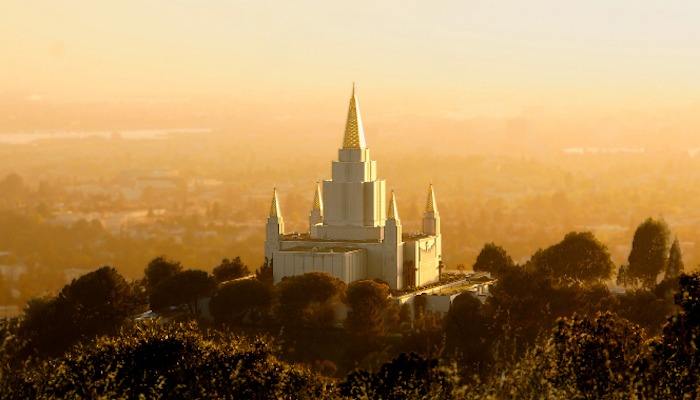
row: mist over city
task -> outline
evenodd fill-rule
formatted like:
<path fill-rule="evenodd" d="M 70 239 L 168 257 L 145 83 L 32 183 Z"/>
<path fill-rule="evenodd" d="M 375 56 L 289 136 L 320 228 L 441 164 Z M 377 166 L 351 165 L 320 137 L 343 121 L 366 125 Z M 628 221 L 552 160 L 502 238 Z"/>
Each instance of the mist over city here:
<path fill-rule="evenodd" d="M 263 2 L 7 2 L 0 13 L 0 316 L 1 398 L 497 398 L 694 398 L 700 395 L 698 288 L 700 284 L 700 65 L 700 7 L 692 2 L 623 1 L 563 5 L 556 2 L 360 2 L 344 4 Z"/>

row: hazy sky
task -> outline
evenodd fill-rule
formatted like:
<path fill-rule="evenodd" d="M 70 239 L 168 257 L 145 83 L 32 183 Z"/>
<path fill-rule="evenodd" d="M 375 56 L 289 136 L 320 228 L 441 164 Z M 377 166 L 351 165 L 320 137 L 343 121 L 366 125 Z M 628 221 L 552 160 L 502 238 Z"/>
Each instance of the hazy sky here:
<path fill-rule="evenodd" d="M 357 81 L 362 93 L 378 103 L 440 109 L 456 117 L 517 114 L 524 107 L 541 106 L 617 107 L 623 105 L 672 107 L 697 105 L 700 98 L 700 3 L 696 1 L 651 0 L 521 1 L 470 0 L 456 1 L 174 1 L 30 1 L 1 0 L 0 7 L 0 93 L 49 98 L 110 98 L 136 96 L 162 96 L 223 95 L 258 101 L 273 98 L 282 100 L 347 101 L 351 81 Z"/>

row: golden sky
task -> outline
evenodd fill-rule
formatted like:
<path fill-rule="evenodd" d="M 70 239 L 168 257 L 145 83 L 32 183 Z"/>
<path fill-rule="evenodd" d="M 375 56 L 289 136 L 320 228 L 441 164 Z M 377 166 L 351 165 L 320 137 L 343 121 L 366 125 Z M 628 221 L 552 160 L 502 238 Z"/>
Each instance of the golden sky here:
<path fill-rule="evenodd" d="M 425 112 L 457 119 L 478 116 L 513 116 L 532 108 L 596 110 L 612 107 L 697 107 L 700 100 L 700 1 L 647 0 L 527 1 L 464 0 L 460 1 L 181 1 L 167 0 L 77 1 L 3 0 L 0 5 L 0 93 L 34 98 L 108 99 L 137 97 L 216 96 L 278 104 L 293 102 L 346 103 L 352 81 L 357 81 L 361 98 L 370 96 L 377 106 L 393 105 L 394 112 Z"/>

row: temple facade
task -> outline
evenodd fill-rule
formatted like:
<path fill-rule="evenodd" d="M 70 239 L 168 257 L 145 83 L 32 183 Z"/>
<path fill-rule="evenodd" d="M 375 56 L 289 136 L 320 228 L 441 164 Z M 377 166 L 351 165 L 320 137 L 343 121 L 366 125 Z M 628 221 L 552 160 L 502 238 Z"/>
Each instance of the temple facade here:
<path fill-rule="evenodd" d="M 325 271 L 347 283 L 362 279 L 380 279 L 388 282 L 392 289 L 406 289 L 423 285 L 439 280 L 441 264 L 441 247 L 440 218 L 432 185 L 428 188 L 427 204 L 423 217 L 422 232 L 407 235 L 403 233 L 396 200 L 393 191 L 387 201 L 386 182 L 377 176 L 377 164 L 370 156 L 370 150 L 366 145 L 359 106 L 353 86 L 342 147 L 338 151 L 338 159 L 332 162 L 332 178 L 316 185 L 309 221 L 309 232 L 305 234 L 294 233 L 286 234 L 277 192 L 273 190 L 273 198 L 266 228 L 265 257 L 272 262 L 275 283 L 279 283 L 284 277 L 298 275 L 313 271 Z"/>

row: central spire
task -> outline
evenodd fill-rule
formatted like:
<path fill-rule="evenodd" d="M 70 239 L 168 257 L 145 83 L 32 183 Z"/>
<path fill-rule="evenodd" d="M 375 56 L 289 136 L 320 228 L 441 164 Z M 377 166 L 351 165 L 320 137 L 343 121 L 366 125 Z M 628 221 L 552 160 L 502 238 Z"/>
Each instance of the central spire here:
<path fill-rule="evenodd" d="M 353 84 L 352 96 L 350 100 L 348 115 L 346 125 L 343 143 L 343 148 L 365 148 L 366 146 L 359 107 L 355 94 L 354 82 Z"/>

